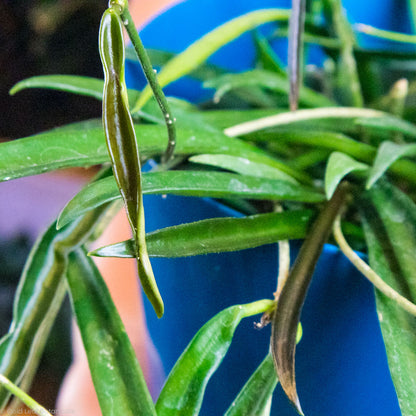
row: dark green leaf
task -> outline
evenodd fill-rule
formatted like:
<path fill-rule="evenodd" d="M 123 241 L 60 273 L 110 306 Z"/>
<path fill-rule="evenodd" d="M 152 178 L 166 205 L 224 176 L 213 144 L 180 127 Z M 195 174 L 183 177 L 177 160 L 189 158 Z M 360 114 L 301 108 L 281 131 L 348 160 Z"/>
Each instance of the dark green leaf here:
<path fill-rule="evenodd" d="M 146 238 L 149 255 L 155 257 L 181 257 L 213 253 L 241 250 L 288 239 L 295 239 L 304 237 L 313 213 L 307 210 L 300 210 L 281 213 L 260 214 L 241 218 L 215 218 L 166 228 L 147 234 Z M 106 257 L 134 257 L 134 248 L 132 240 L 125 241 L 95 250 L 91 255 Z"/>
<path fill-rule="evenodd" d="M 368 193 L 370 201 L 362 211 L 365 218 L 365 234 L 367 241 L 370 265 L 382 278 L 389 285 L 415 304 L 416 298 L 416 281 L 415 277 L 416 263 L 415 251 L 416 243 L 416 206 L 408 197 L 396 188 L 380 180 Z M 403 416 L 412 416 L 416 414 L 416 397 L 415 393 L 416 377 L 416 318 L 405 311 L 394 301 L 376 290 L 377 311 L 386 349 L 389 366 Z"/>
<path fill-rule="evenodd" d="M 227 352 L 232 340 L 235 330 L 242 319 L 254 315 L 264 312 L 274 305 L 272 300 L 262 300 L 253 303 L 233 306 L 222 311 L 214 317 L 199 330 L 173 367 L 156 403 L 157 416 L 198 416 L 207 383 L 222 361 Z"/>
<path fill-rule="evenodd" d="M 364 171 L 370 168 L 368 165 L 358 162 L 354 159 L 343 153 L 337 152 L 333 152 L 330 156 L 328 160 L 326 169 L 325 174 L 325 190 L 327 198 L 330 199 L 338 185 L 342 180 L 345 176 L 352 172 L 357 171 Z"/>
<path fill-rule="evenodd" d="M 394 162 L 402 157 L 407 156 L 412 156 L 416 155 L 416 144 L 398 144 L 391 142 L 383 142 L 379 148 L 368 178 L 366 186 L 367 189 L 371 188 L 374 183 L 387 171 Z"/>
<path fill-rule="evenodd" d="M 85 123 L 86 130 L 82 130 L 83 123 L 76 123 L 73 127 L 67 126 L 29 137 L 0 144 L 0 181 L 37 174 L 56 169 L 78 166 L 89 166 L 105 162 L 109 160 L 102 127 L 94 127 L 96 122 L 92 123 L 89 121 Z M 272 166 L 281 167 L 282 164 L 269 156 L 263 151 L 251 145 L 237 139 L 228 137 L 219 132 L 208 132 L 202 129 L 182 129 L 178 131 L 176 155 L 190 155 L 198 153 L 216 153 L 247 157 L 252 160 Z M 138 139 L 142 157 L 146 158 L 163 154 L 166 146 L 166 132 L 164 126 L 135 124 L 135 129 Z M 292 169 L 289 173 L 298 178 L 305 179 L 304 175 Z"/>
<path fill-rule="evenodd" d="M 156 416 L 155 408 L 134 351 L 110 294 L 95 264 L 81 248 L 70 254 L 67 278 L 72 304 L 87 356 L 92 378 L 102 412 L 105 416 L 132 415 Z"/>
<path fill-rule="evenodd" d="M 291 183 L 286 181 L 244 176 L 223 172 L 187 171 L 162 171 L 143 174 L 143 181 L 142 186 L 144 194 L 172 194 L 198 197 L 231 198 L 286 200 L 306 202 L 320 202 L 324 200 L 324 196 L 315 190 Z M 113 177 L 108 177 L 88 185 L 75 196 L 65 207 L 59 217 L 58 226 L 59 228 L 86 212 L 107 202 L 120 198 L 120 194 Z"/>

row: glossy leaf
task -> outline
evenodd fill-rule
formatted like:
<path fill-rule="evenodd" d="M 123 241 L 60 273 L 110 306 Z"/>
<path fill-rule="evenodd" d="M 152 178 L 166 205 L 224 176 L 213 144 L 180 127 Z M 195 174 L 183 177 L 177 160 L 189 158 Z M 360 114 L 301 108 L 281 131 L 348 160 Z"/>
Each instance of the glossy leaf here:
<path fill-rule="evenodd" d="M 267 411 L 270 406 L 273 392 L 278 382 L 271 353 L 269 353 L 247 382 L 242 389 L 225 414 L 225 416 L 255 416 L 268 415 Z"/>
<path fill-rule="evenodd" d="M 238 325 L 243 318 L 255 315 L 264 312 L 274 305 L 272 300 L 262 300 L 253 303 L 233 306 L 222 311 L 205 324 L 194 337 L 180 357 L 171 371 L 156 403 L 157 416 L 189 416 L 198 415 L 207 383 L 222 361 L 227 352 L 232 340 L 235 331 Z"/>
<path fill-rule="evenodd" d="M 386 115 L 379 118 L 362 118 L 360 117 L 354 120 L 355 125 L 360 128 L 378 135 L 382 134 L 384 137 L 387 132 L 391 137 L 391 133 L 399 133 L 404 135 L 412 139 L 416 139 L 416 126 L 413 124 L 407 121 L 392 115 Z"/>
<path fill-rule="evenodd" d="M 328 238 L 334 221 L 344 203 L 346 191 L 345 186 L 339 186 L 331 199 L 327 203 L 313 224 L 304 241 L 286 282 L 277 301 L 277 306 L 273 316 L 272 325 L 271 348 L 278 377 L 284 391 L 299 413 L 303 415 L 296 387 L 295 372 L 295 355 L 297 330 L 302 309 L 315 267 L 324 245 Z"/>
<path fill-rule="evenodd" d="M 218 102 L 227 93 L 238 88 L 255 87 L 260 87 L 275 92 L 287 95 L 289 90 L 287 78 L 272 72 L 264 70 L 253 70 L 236 74 L 226 74 L 216 78 L 208 80 L 204 84 L 204 88 L 212 88 L 216 90 L 214 97 L 214 101 Z M 334 104 L 333 102 L 324 96 L 308 88 L 305 87 L 300 90 L 300 103 L 307 107 L 326 107 Z"/>
<path fill-rule="evenodd" d="M 416 261 L 414 250 L 416 243 L 416 206 L 411 199 L 396 188 L 383 181 L 380 181 L 369 190 L 368 197 L 370 201 L 362 211 L 365 218 L 364 228 L 369 252 L 370 265 L 382 278 L 385 282 L 414 303 L 416 299 L 416 281 L 415 277 Z M 386 349 L 389 367 L 403 416 L 413 416 L 416 412 L 416 398 L 415 394 L 416 376 L 416 318 L 405 311 L 394 301 L 376 290 L 377 311 Z"/>
<path fill-rule="evenodd" d="M 289 16 L 289 10 L 281 9 L 264 9 L 251 12 L 227 22 L 208 33 L 188 47 L 185 51 L 176 56 L 166 64 L 158 74 L 159 84 L 163 87 L 176 80 L 188 74 L 201 64 L 220 48 L 246 32 L 258 26 L 269 22 L 287 20 Z M 151 96 L 151 89 L 147 86 L 142 93 L 134 107 L 133 112 L 137 111 L 142 108 Z"/>
<path fill-rule="evenodd" d="M 232 171 L 244 175 L 256 177 L 280 180 L 287 181 L 293 183 L 298 183 L 295 179 L 280 169 L 259 163 L 253 162 L 246 158 L 231 156 L 233 155 L 214 155 L 206 154 L 204 155 L 200 155 L 192 156 L 189 160 L 190 162 L 213 166 Z"/>
<path fill-rule="evenodd" d="M 291 183 L 287 181 L 238 175 L 230 173 L 220 172 L 190 171 L 160 171 L 160 172 L 143 173 L 143 194 L 172 194 L 186 196 L 222 198 L 234 198 L 284 200 L 307 202 L 321 202 L 324 198 L 322 194 L 312 189 Z M 86 212 L 105 203 L 121 198 L 113 177 L 109 177 L 89 184 L 83 189 L 65 206 L 58 219 L 58 227 L 61 227 Z"/>
<path fill-rule="evenodd" d="M 327 199 L 331 198 L 335 190 L 344 177 L 348 175 L 349 173 L 357 171 L 364 171 L 370 168 L 368 165 L 361 163 L 343 153 L 337 152 L 333 152 L 330 156 L 328 160 L 326 169 L 325 174 L 325 190 Z"/>
<path fill-rule="evenodd" d="M 92 259 L 91 260 L 81 248 L 70 255 L 67 279 L 72 304 L 87 356 L 92 378 L 102 412 L 105 416 L 120 415 L 156 415 L 155 409 L 141 369 L 132 346 L 107 287 Z"/>
<path fill-rule="evenodd" d="M 67 126 L 36 135 L 8 142 L 0 143 L 0 181 L 38 174 L 48 171 L 70 167 L 78 167 L 95 165 L 109 161 L 102 127 L 96 127 L 96 122 L 88 121 L 84 123 L 76 123 L 72 126 Z M 272 166 L 279 166 L 283 165 L 269 156 L 263 151 L 251 145 L 234 138 L 230 138 L 218 132 L 194 129 L 189 128 L 178 131 L 177 146 L 175 151 L 176 155 L 190 155 L 200 153 L 209 153 L 232 154 L 236 156 L 248 157 L 253 160 Z M 161 155 L 164 151 L 166 146 L 165 130 L 163 126 L 135 124 L 135 129 L 141 151 L 141 156 L 145 158 Z M 292 169 L 292 173 L 304 179 L 304 175 Z M 84 124 L 85 130 L 81 129 Z"/>
<path fill-rule="evenodd" d="M 398 144 L 391 142 L 383 142 L 379 148 L 368 178 L 366 186 L 367 189 L 371 188 L 376 181 L 387 171 L 394 162 L 402 157 L 407 156 L 416 156 L 416 144 Z"/>
<path fill-rule="evenodd" d="M 25 89 L 41 88 L 42 89 L 50 89 L 91 97 L 101 101 L 103 98 L 104 81 L 101 79 L 83 76 L 67 75 L 45 75 L 28 78 L 19 82 L 10 89 L 10 94 L 13 95 Z M 128 89 L 129 102 L 133 102 L 138 98 L 139 91 Z"/>
<path fill-rule="evenodd" d="M 107 207 L 103 206 L 58 231 L 55 223 L 50 226 L 43 236 L 41 236 L 32 249 L 21 277 L 14 302 L 12 323 L 9 332 L 2 339 L 0 343 L 0 373 L 14 382 L 19 382 L 23 375 L 32 356 L 35 352 L 35 348 L 39 346 L 37 337 L 41 334 L 48 335 L 41 328 L 46 321 L 50 324 L 52 310 L 56 312 L 59 308 L 57 302 L 62 301 L 62 292 L 60 288 L 63 283 L 69 253 L 77 246 L 86 242 L 93 231 L 95 224 L 100 220 Z M 8 396 L 4 389 L 0 389 L 0 407 L 4 406 Z"/>
<path fill-rule="evenodd" d="M 307 210 L 300 210 L 281 213 L 258 214 L 241 218 L 215 218 L 169 227 L 147 234 L 146 238 L 150 257 L 181 257 L 240 250 L 277 242 L 278 240 L 295 239 L 304 237 L 313 213 Z M 134 257 L 134 248 L 132 239 L 127 241 L 107 246 L 93 251 L 90 255 L 106 257 Z"/>

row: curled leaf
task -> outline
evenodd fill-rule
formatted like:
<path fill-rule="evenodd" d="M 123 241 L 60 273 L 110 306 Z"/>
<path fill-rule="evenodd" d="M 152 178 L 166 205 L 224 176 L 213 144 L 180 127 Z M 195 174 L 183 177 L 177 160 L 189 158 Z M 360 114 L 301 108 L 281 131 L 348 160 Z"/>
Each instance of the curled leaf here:
<path fill-rule="evenodd" d="M 333 196 L 327 203 L 312 226 L 302 246 L 286 283 L 278 299 L 277 306 L 273 316 L 271 342 L 271 348 L 278 377 L 283 389 L 291 402 L 299 413 L 303 415 L 296 387 L 295 374 L 295 354 L 297 330 L 301 312 L 315 267 L 324 245 L 330 234 L 334 220 L 343 205 L 346 194 L 346 187 L 341 184 Z"/>

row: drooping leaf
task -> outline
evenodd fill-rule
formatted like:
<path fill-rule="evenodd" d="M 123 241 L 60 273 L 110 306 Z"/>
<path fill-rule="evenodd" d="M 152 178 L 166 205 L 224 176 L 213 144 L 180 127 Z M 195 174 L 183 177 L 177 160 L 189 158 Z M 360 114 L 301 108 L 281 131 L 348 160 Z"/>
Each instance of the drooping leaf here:
<path fill-rule="evenodd" d="M 136 415 L 156 416 L 155 408 L 138 361 L 125 329 L 106 285 L 93 261 L 88 257 L 83 249 L 79 249 L 70 254 L 67 280 L 72 304 L 87 356 L 90 370 L 102 413 L 107 416 L 124 415 L 138 416 Z"/>
<path fill-rule="evenodd" d="M 278 377 L 284 391 L 299 413 L 303 415 L 296 387 L 295 370 L 295 355 L 297 332 L 301 312 L 316 264 L 322 251 L 324 244 L 327 240 L 331 231 L 333 223 L 344 203 L 346 192 L 346 188 L 340 184 L 332 198 L 328 201 L 308 232 L 286 282 L 277 301 L 277 306 L 273 315 L 271 341 L 271 348 Z"/>
<path fill-rule="evenodd" d="M 215 316 L 202 327 L 194 337 L 180 357 L 171 371 L 156 403 L 157 416 L 198 416 L 207 383 L 222 361 L 227 352 L 232 340 L 235 331 L 238 325 L 243 318 L 255 315 L 264 312 L 274 305 L 272 300 L 262 300 L 253 303 L 233 306 L 224 310 Z"/>
<path fill-rule="evenodd" d="M 378 273 L 387 284 L 414 303 L 416 299 L 416 259 L 414 251 L 416 246 L 416 207 L 412 200 L 396 188 L 384 181 L 380 181 L 367 192 L 367 203 L 362 210 L 365 220 L 364 227 L 369 253 L 370 266 Z M 416 411 L 416 397 L 415 393 L 416 377 L 416 318 L 404 310 L 394 301 L 376 290 L 376 302 L 379 320 L 386 349 L 389 367 L 403 416 L 413 416 Z"/>
<path fill-rule="evenodd" d="M 190 162 L 203 164 L 217 167 L 235 172 L 244 175 L 285 181 L 293 183 L 298 183 L 295 179 L 280 169 L 259 163 L 253 162 L 246 158 L 238 157 L 230 155 L 216 155 L 205 154 L 193 156 L 189 159 Z"/>
<path fill-rule="evenodd" d="M 278 240 L 295 239 L 304 237 L 313 213 L 308 210 L 300 210 L 281 213 L 258 214 L 241 218 L 215 218 L 169 227 L 150 233 L 146 236 L 149 255 L 153 257 L 181 257 L 240 250 L 277 242 Z M 134 248 L 132 240 L 127 241 L 107 246 L 93 251 L 90 255 L 106 257 L 134 257 Z"/>
<path fill-rule="evenodd" d="M 366 189 L 371 188 L 376 181 L 387 171 L 394 162 L 402 157 L 407 156 L 412 156 L 416 155 L 416 144 L 398 144 L 391 142 L 387 141 L 382 143 L 379 148 L 368 178 L 366 185 Z"/>
<path fill-rule="evenodd" d="M 50 89 L 91 97 L 96 99 L 102 101 L 103 95 L 104 81 L 101 79 L 84 76 L 66 75 L 45 75 L 41 76 L 35 76 L 21 81 L 14 85 L 10 91 L 10 94 L 13 95 L 25 89 L 32 88 Z M 133 102 L 138 98 L 139 91 L 128 89 L 129 102 Z"/>
<path fill-rule="evenodd" d="M 102 127 L 98 127 L 96 122 L 87 121 L 83 123 L 77 123 L 72 126 L 67 126 L 36 135 L 8 142 L 0 143 L 0 181 L 38 174 L 48 171 L 70 167 L 89 166 L 106 162 L 109 160 Z M 220 132 L 208 131 L 202 129 L 191 128 L 178 130 L 176 155 L 190 155 L 200 153 L 209 153 L 232 154 L 236 156 L 248 157 L 253 160 L 272 166 L 281 167 L 282 163 L 272 158 L 263 151 L 254 146 L 234 138 L 229 138 Z M 166 146 L 166 142 L 164 126 L 135 124 L 135 129 L 141 150 L 142 157 L 147 158 L 163 154 Z M 289 168 L 291 175 L 305 181 L 305 174 Z"/>
<path fill-rule="evenodd" d="M 262 178 L 238 175 L 232 173 L 220 172 L 192 171 L 160 171 L 143 174 L 143 194 L 170 194 L 199 197 L 261 199 L 300 201 L 301 202 L 321 202 L 324 198 L 322 194 L 312 188 L 308 188 L 285 180 Z M 86 212 L 105 203 L 121 198 L 113 176 L 90 183 L 84 188 L 65 206 L 58 219 L 58 227 L 61 227 Z"/>
<path fill-rule="evenodd" d="M 188 74 L 201 64 L 220 48 L 241 35 L 245 32 L 263 24 L 274 21 L 282 21 L 289 19 L 289 10 L 281 9 L 264 9 L 251 12 L 227 22 L 208 33 L 188 47 L 185 51 L 176 56 L 166 64 L 158 74 L 159 84 L 163 87 L 176 80 Z M 151 89 L 147 86 L 142 93 L 134 107 L 133 112 L 137 111 L 142 108 L 151 96 Z"/>
<path fill-rule="evenodd" d="M 227 93 L 238 88 L 257 87 L 287 95 L 289 91 L 287 77 L 282 76 L 272 72 L 264 70 L 252 70 L 246 72 L 235 74 L 225 74 L 213 79 L 209 80 L 204 83 L 204 88 L 212 88 L 216 90 L 214 97 L 214 101 L 218 101 Z M 330 99 L 308 88 L 305 87 L 300 90 L 300 103 L 307 107 L 327 107 L 334 104 Z"/>
<path fill-rule="evenodd" d="M 342 179 L 350 173 L 356 171 L 364 171 L 370 168 L 368 165 L 361 163 L 343 153 L 337 152 L 333 152 L 330 156 L 328 160 L 326 169 L 325 174 L 325 190 L 327 199 L 330 199 L 338 185 L 342 180 Z"/>

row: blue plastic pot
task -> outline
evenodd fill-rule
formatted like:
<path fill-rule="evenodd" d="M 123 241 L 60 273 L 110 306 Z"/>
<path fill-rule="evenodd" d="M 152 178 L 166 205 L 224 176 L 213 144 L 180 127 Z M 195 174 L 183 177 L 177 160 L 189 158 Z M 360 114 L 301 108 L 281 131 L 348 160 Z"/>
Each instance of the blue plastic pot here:
<path fill-rule="evenodd" d="M 351 265 L 337 248 L 327 245 L 317 267 L 302 314 L 303 338 L 297 349 L 296 365 L 298 390 L 305 414 L 312 416 L 399 416 L 400 412 L 396 396 L 389 373 L 384 346 L 376 314 L 373 288 Z M 277 245 L 269 245 L 255 249 L 231 253 L 174 259 L 153 259 L 152 263 L 166 306 L 165 316 L 158 320 L 147 300 L 145 305 L 149 331 L 160 354 L 166 373 L 170 370 L 180 354 L 199 328 L 216 313 L 231 305 L 271 297 L 275 289 L 277 270 Z M 191 42 L 211 29 L 231 18 L 255 8 L 274 7 L 289 7 L 289 1 L 261 0 L 216 1 L 212 0 L 188 0 L 165 13 L 142 31 L 145 46 L 174 51 L 181 51 Z M 221 415 L 228 407 L 242 386 L 267 353 L 271 329 L 255 330 L 251 319 L 246 319 L 238 329 L 228 354 L 208 385 L 201 415 Z M 172 225 L 208 218 L 238 214 L 212 200 L 169 196 L 145 196 L 146 224 L 149 231 Z M 344 4 L 352 21 L 373 24 L 381 28 L 404 29 L 397 24 L 402 23 L 405 15 L 402 1 L 386 0 L 381 8 L 379 1 L 372 0 L 365 3 L 345 0 Z M 253 54 L 250 36 L 244 36 L 214 56 L 213 62 L 234 69 L 249 69 Z M 296 414 L 278 386 L 273 403 L 272 415 L 291 416 Z M 201 98 L 201 90 L 183 83 L 177 83 L 168 89 L 168 93 L 194 100 Z M 127 75 L 131 86 L 136 85 L 137 68 L 130 64 Z M 296 243 L 292 247 L 292 255 L 296 254 Z"/>

